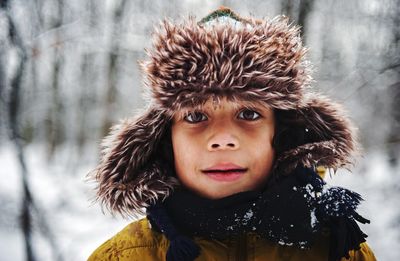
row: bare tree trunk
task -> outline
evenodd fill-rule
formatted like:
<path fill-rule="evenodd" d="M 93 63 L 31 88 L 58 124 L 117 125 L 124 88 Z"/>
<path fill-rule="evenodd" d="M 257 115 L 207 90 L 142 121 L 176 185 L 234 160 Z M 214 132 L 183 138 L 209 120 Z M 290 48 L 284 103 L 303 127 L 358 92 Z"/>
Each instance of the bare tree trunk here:
<path fill-rule="evenodd" d="M 390 126 L 390 131 L 389 135 L 387 139 L 388 149 L 389 162 L 393 167 L 398 166 L 399 162 L 400 154 L 400 65 L 397 70 L 398 78 L 398 82 L 390 86 L 389 91 L 391 94 L 392 99 L 391 104 L 391 110 L 390 115 L 391 113 Z"/>
<path fill-rule="evenodd" d="M 81 72 L 80 81 L 83 88 L 80 89 L 79 105 L 78 122 L 78 132 L 76 137 L 76 141 L 78 148 L 79 155 L 82 151 L 84 144 L 86 143 L 89 131 L 88 128 L 88 113 L 92 97 L 94 96 L 91 90 L 93 86 L 91 80 L 93 76 L 93 69 L 92 71 L 94 60 L 94 54 L 83 54 L 81 66 Z"/>
<path fill-rule="evenodd" d="M 287 16 L 292 20 L 295 20 L 294 16 L 293 18 L 293 13 L 294 5 L 293 0 L 283 0 L 281 3 L 281 13 Z"/>
<path fill-rule="evenodd" d="M 307 39 L 305 37 L 306 35 L 304 34 L 306 29 L 306 23 L 309 16 L 312 13 L 314 4 L 314 0 L 302 0 L 300 1 L 299 12 L 298 17 L 297 24 L 301 26 L 301 34 L 305 43 Z"/>
<path fill-rule="evenodd" d="M 88 51 L 84 53 L 83 52 L 80 67 L 80 84 L 84 88 L 80 88 L 77 121 L 77 133 L 75 137 L 75 142 L 77 145 L 78 151 L 78 155 L 82 155 L 84 146 L 88 138 L 93 135 L 89 121 L 89 116 L 90 108 L 97 106 L 96 101 L 95 85 L 97 84 L 96 79 L 97 73 L 95 69 L 96 55 L 90 51 Z M 99 11 L 98 3 L 94 0 L 89 0 L 86 5 L 86 10 L 89 10 L 89 21 L 87 25 L 87 33 L 93 33 L 98 29 Z"/>
<path fill-rule="evenodd" d="M 34 40 L 29 48 L 30 50 L 30 54 L 27 61 L 29 70 L 26 77 L 30 79 L 29 84 L 32 95 L 32 100 L 37 101 L 41 98 L 39 87 L 39 78 L 38 76 L 40 64 L 38 61 L 40 59 L 41 53 L 39 41 Z M 38 118 L 42 115 L 35 113 L 31 113 L 30 117 L 26 119 L 27 121 L 24 126 L 22 130 L 22 134 L 24 137 L 26 142 L 29 143 L 35 141 L 40 135 L 44 137 L 43 133 L 40 133 L 41 129 L 36 128 Z M 39 35 L 42 29 L 42 16 L 41 11 L 39 7 L 42 5 L 41 0 L 36 0 L 29 2 L 28 8 L 33 11 L 31 13 L 30 25 L 35 35 Z"/>
<path fill-rule="evenodd" d="M 27 261 L 35 261 L 37 259 L 34 253 L 32 229 L 34 225 L 34 216 L 37 218 L 40 229 L 43 235 L 49 242 L 52 248 L 54 260 L 63 260 L 50 229 L 42 212 L 36 205 L 30 189 L 28 178 L 28 170 L 21 136 L 20 125 L 20 115 L 21 101 L 22 81 L 24 76 L 27 59 L 27 52 L 19 33 L 11 16 L 7 11 L 9 2 L 3 0 L 0 7 L 5 10 L 8 24 L 8 38 L 12 46 L 17 50 L 18 56 L 17 66 L 14 73 L 10 78 L 10 92 L 8 96 L 8 103 L 6 109 L 8 113 L 9 137 L 14 144 L 17 152 L 17 156 L 20 167 L 22 186 L 22 194 L 21 213 L 19 221 L 24 238 L 26 258 Z M 4 87 L 8 84 L 3 76 L 0 80 L 0 86 Z M 3 72 L 1 63 L 0 68 L 0 73 Z"/>
<path fill-rule="evenodd" d="M 1 38 L 0 41 L 0 143 L 1 141 L 1 136 L 6 134 L 1 132 L 6 129 L 1 127 L 6 125 L 5 124 L 5 115 L 3 115 L 6 110 L 7 112 L 6 102 L 6 98 L 5 94 L 6 90 L 6 80 L 4 64 L 3 59 L 4 61 L 4 47 L 3 47 L 5 44 Z"/>
<path fill-rule="evenodd" d="M 389 87 L 389 92 L 392 99 L 391 104 L 391 109 L 390 113 L 391 117 L 390 122 L 390 132 L 387 138 L 388 148 L 389 161 L 393 167 L 399 165 L 400 151 L 400 62 L 399 64 L 400 56 L 400 0 L 395 0 L 393 3 L 395 10 L 393 18 L 393 40 L 391 44 L 391 55 L 389 57 L 391 65 L 388 67 L 396 73 L 397 81 Z"/>
<path fill-rule="evenodd" d="M 117 69 L 118 61 L 118 55 L 120 47 L 116 40 L 120 37 L 119 30 L 120 32 L 122 17 L 123 19 L 123 12 L 125 8 L 127 1 L 125 0 L 121 0 L 117 5 L 114 10 L 112 18 L 112 27 L 111 31 L 109 55 L 108 60 L 108 76 L 106 93 L 105 100 L 105 106 L 104 117 L 103 121 L 102 134 L 104 135 L 109 132 L 109 129 L 112 124 L 112 120 L 113 110 L 112 106 L 116 103 L 116 94 L 117 90 L 116 86 L 118 77 L 118 67 Z"/>
<path fill-rule="evenodd" d="M 60 94 L 60 78 L 63 60 L 62 43 L 62 37 L 57 29 L 55 43 L 53 44 L 54 52 L 54 56 L 53 71 L 52 75 L 51 84 L 52 102 L 49 109 L 48 114 L 46 127 L 48 140 L 48 158 L 51 158 L 55 151 L 58 146 L 59 145 L 64 142 L 65 138 L 63 123 L 63 114 L 64 106 L 61 99 Z M 63 0 L 58 0 L 57 18 L 53 21 L 52 28 L 56 28 L 61 27 L 62 23 L 63 11 L 64 5 Z"/>
<path fill-rule="evenodd" d="M 306 26 L 306 24 L 309 14 L 312 12 L 313 8 L 314 0 L 283 0 L 281 6 L 281 13 L 289 17 L 290 20 L 294 22 L 301 27 L 301 35 L 304 39 L 304 34 Z"/>
<path fill-rule="evenodd" d="M 18 62 L 15 73 L 11 79 L 11 86 L 8 105 L 9 135 L 16 148 L 21 171 L 23 192 L 23 196 L 21 209 L 20 224 L 24 235 L 26 259 L 28 261 L 34 261 L 35 257 L 32 245 L 32 221 L 31 208 L 33 204 L 27 177 L 28 173 L 25 162 L 25 158 L 22 144 L 21 143 L 18 122 L 18 113 L 20 105 L 20 95 L 22 79 L 25 67 L 25 64 L 27 59 L 26 50 L 17 31 L 14 23 L 7 11 L 8 5 L 8 1 L 3 1 L 1 6 L 5 11 L 7 15 L 8 29 L 8 37 L 19 53 Z"/>

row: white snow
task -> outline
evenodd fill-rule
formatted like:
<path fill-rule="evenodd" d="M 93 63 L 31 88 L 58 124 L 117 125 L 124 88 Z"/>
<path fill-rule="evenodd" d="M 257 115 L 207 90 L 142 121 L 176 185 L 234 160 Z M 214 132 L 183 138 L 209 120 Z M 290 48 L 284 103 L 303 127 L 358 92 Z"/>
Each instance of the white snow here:
<path fill-rule="evenodd" d="M 317 220 L 315 212 L 315 208 L 312 212 L 311 210 L 310 216 L 311 220 L 310 223 L 311 221 L 311 226 L 313 229 L 316 225 L 318 221 Z"/>
<path fill-rule="evenodd" d="M 93 196 L 92 185 L 84 181 L 87 172 L 94 166 L 94 162 L 87 162 L 83 159 L 80 166 L 68 166 L 57 158 L 50 162 L 44 157 L 43 146 L 30 146 L 27 151 L 26 155 L 29 174 L 29 181 L 34 199 L 41 212 L 41 214 L 49 225 L 54 238 L 54 243 L 58 248 L 64 260 L 86 260 L 92 251 L 107 239 L 127 225 L 131 221 L 120 218 L 116 219 L 102 213 L 100 207 L 91 203 L 91 199 Z M 2 216 L 0 220 L 0 246 L 1 260 L 24 260 L 24 241 L 18 225 L 18 219 L 21 197 L 21 183 L 20 172 L 13 148 L 11 145 L 0 148 L 0 175 L 5 182 L 0 182 L 0 197 L 2 202 L 5 197 L 9 203 L 15 206 L 15 210 L 8 208 L 4 211 L 5 204 L 1 205 Z M 33 233 L 34 245 L 34 252 L 39 260 L 54 260 L 51 243 L 43 235 L 37 224 L 42 220 L 34 218 L 35 226 Z M 9 214 L 6 220 L 3 213 Z"/>
<path fill-rule="evenodd" d="M 252 218 L 254 213 L 253 213 L 252 209 L 249 209 L 244 216 L 244 220 L 248 221 L 249 220 Z"/>

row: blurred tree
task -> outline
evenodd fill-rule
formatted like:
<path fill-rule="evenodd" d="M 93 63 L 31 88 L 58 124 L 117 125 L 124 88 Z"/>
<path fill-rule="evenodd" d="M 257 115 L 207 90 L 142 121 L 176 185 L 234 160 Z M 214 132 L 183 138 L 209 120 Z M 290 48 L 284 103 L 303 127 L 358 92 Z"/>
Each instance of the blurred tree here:
<path fill-rule="evenodd" d="M 39 91 L 40 89 L 39 75 L 40 69 L 40 65 L 39 61 L 42 54 L 41 51 L 39 42 L 35 38 L 30 45 L 30 56 L 28 57 L 28 61 L 30 70 L 29 75 L 30 88 L 32 91 L 32 100 L 38 101 L 42 98 Z M 41 8 L 42 4 L 42 0 L 35 0 L 29 3 L 32 11 L 30 15 L 32 15 L 31 24 L 31 29 L 34 35 L 38 35 L 42 32 L 43 28 L 43 16 Z M 26 141 L 29 143 L 36 140 L 40 134 L 38 133 L 43 130 L 38 130 L 36 120 L 42 116 L 31 113 L 31 117 L 28 118 L 26 123 L 23 125 L 22 134 Z"/>
<path fill-rule="evenodd" d="M 50 24 L 51 29 L 55 30 L 55 37 L 54 41 L 51 45 L 53 53 L 53 63 L 50 83 L 51 85 L 50 92 L 51 90 L 51 102 L 47 114 L 46 129 L 48 145 L 48 158 L 52 157 L 57 146 L 63 143 L 65 139 L 64 117 L 63 113 L 64 111 L 64 105 L 62 101 L 60 87 L 60 81 L 62 70 L 63 58 L 64 54 L 63 49 L 64 45 L 61 33 L 59 29 L 63 24 L 63 16 L 64 0 L 58 0 L 56 3 L 56 15 L 52 16 Z"/>
<path fill-rule="evenodd" d="M 312 13 L 313 9 L 314 0 L 300 0 L 300 3 L 298 15 L 297 24 L 301 26 L 301 34 L 303 38 L 304 43 L 307 44 L 307 39 L 305 38 L 306 34 L 305 33 L 307 20 L 310 14 Z"/>
<path fill-rule="evenodd" d="M 294 1 L 292 0 L 282 0 L 281 3 L 281 13 L 287 16 L 292 20 L 294 20 L 296 19 L 294 15 Z"/>
<path fill-rule="evenodd" d="M 114 113 L 113 106 L 115 105 L 117 92 L 118 72 L 118 57 L 120 50 L 120 41 L 123 15 L 127 1 L 125 0 L 116 1 L 112 14 L 111 28 L 109 40 L 109 52 L 107 74 L 107 82 L 105 98 L 104 105 L 104 116 L 103 121 L 102 132 L 103 136 L 107 134 L 113 122 L 113 118 L 112 116 Z"/>
<path fill-rule="evenodd" d="M 390 126 L 390 131 L 387 139 L 389 159 L 390 163 L 394 166 L 397 166 L 399 164 L 400 152 L 400 0 L 393 0 L 392 3 L 393 12 L 392 17 L 393 20 L 392 25 L 392 35 L 393 33 L 392 41 L 389 46 L 388 67 L 384 69 L 384 71 L 391 70 L 395 73 L 395 82 L 389 88 L 389 94 L 392 99 L 391 103 L 390 112 L 391 118 L 389 122 Z"/>
<path fill-rule="evenodd" d="M 4 125 L 5 127 L 5 120 L 4 122 L 5 117 L 4 113 L 6 110 L 6 104 L 5 100 L 6 100 L 5 94 L 6 86 L 6 81 L 5 77 L 6 77 L 4 65 L 5 64 L 4 59 L 5 61 L 4 55 L 5 57 L 6 44 L 4 39 L 0 39 L 0 143 L 1 145 L 3 132 L 5 130 Z"/>
<path fill-rule="evenodd" d="M 25 244 L 26 260 L 29 261 L 33 261 L 36 259 L 33 251 L 32 234 L 32 216 L 31 212 L 33 204 L 32 198 L 28 181 L 28 172 L 25 161 L 23 146 L 21 142 L 19 127 L 19 122 L 20 94 L 22 90 L 21 84 L 27 57 L 26 49 L 23 44 L 14 22 L 8 11 L 9 7 L 9 2 L 5 0 L 1 2 L 1 7 L 5 12 L 7 18 L 8 38 L 13 48 L 15 48 L 18 53 L 18 62 L 14 74 L 11 78 L 9 99 L 8 104 L 9 135 L 16 148 L 21 171 L 23 192 L 20 221 L 20 224 L 23 232 Z"/>
<path fill-rule="evenodd" d="M 314 0 L 283 0 L 281 3 L 281 13 L 289 17 L 290 21 L 293 22 L 301 27 L 301 31 L 300 32 L 303 39 L 304 43 L 306 43 L 306 35 L 305 33 L 307 20 L 309 15 L 312 13 L 313 9 Z"/>
<path fill-rule="evenodd" d="M 7 104 L 6 110 L 8 114 L 8 124 L 9 136 L 16 148 L 18 161 L 20 166 L 22 187 L 21 211 L 19 221 L 24 236 L 26 260 L 31 261 L 38 260 L 33 249 L 33 237 L 34 217 L 37 217 L 38 226 L 43 235 L 50 243 L 55 260 L 63 260 L 56 243 L 56 241 L 47 222 L 42 210 L 38 208 L 34 200 L 28 178 L 29 174 L 28 168 L 26 162 L 23 140 L 21 136 L 21 107 L 23 89 L 27 87 L 23 83 L 23 79 L 25 74 L 28 57 L 27 49 L 23 41 L 12 15 L 10 13 L 10 1 L 2 1 L 0 7 L 6 16 L 7 26 L 7 39 L 10 43 L 9 50 L 15 50 L 17 54 L 15 70 L 10 71 L 9 83 L 2 69 L 4 62 L 0 58 L 0 70 L 3 74 L 0 80 L 1 87 L 9 90 Z M 9 88 L 4 87 L 9 84 Z"/>
<path fill-rule="evenodd" d="M 82 53 L 81 66 L 80 81 L 78 111 L 79 112 L 77 116 L 78 121 L 77 128 L 77 135 L 75 136 L 79 154 L 82 152 L 83 147 L 87 141 L 88 138 L 92 133 L 90 129 L 90 126 L 88 114 L 91 108 L 97 105 L 93 102 L 90 102 L 95 98 L 92 98 L 96 96 L 94 92 L 94 81 L 96 72 L 94 68 L 96 63 L 96 57 L 94 53 L 89 49 Z M 89 13 L 89 21 L 87 25 L 87 33 L 95 32 L 98 26 L 99 7 L 95 0 L 91 0 L 87 2 L 87 9 Z"/>

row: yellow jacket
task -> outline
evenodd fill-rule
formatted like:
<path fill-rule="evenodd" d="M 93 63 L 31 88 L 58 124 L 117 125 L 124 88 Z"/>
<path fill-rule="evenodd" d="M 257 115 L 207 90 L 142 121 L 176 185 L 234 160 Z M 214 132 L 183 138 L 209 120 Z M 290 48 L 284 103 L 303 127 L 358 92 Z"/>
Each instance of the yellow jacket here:
<path fill-rule="evenodd" d="M 328 233 L 323 233 L 310 250 L 301 250 L 293 247 L 281 246 L 272 242 L 265 240 L 254 234 L 249 234 L 242 237 L 229 239 L 222 241 L 195 238 L 195 241 L 201 249 L 201 254 L 195 261 L 229 261 L 233 260 L 270 261 L 317 261 L 328 260 L 329 244 L 329 237 Z M 145 218 L 130 224 L 95 250 L 89 258 L 89 261 L 101 260 L 120 261 L 158 261 L 165 260 L 166 253 L 169 246 L 169 241 L 164 235 L 151 229 L 150 222 Z M 363 243 L 360 250 L 350 252 L 350 259 L 341 259 L 344 261 L 375 261 L 376 259 L 373 253 L 367 244 Z"/>

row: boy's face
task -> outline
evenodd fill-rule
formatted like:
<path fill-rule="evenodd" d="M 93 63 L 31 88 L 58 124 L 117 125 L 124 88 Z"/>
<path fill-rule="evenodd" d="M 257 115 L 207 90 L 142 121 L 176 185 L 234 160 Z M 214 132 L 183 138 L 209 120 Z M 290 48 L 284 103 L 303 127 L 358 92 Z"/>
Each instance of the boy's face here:
<path fill-rule="evenodd" d="M 191 190 L 207 198 L 216 199 L 224 197 L 240 192 L 259 189 L 266 183 L 274 160 L 274 151 L 272 144 L 275 127 L 275 122 L 273 110 L 265 105 L 243 101 L 239 104 L 222 99 L 215 107 L 210 99 L 201 110 L 195 109 L 177 113 L 173 118 L 172 131 L 172 140 L 176 172 L 182 184 Z"/>

